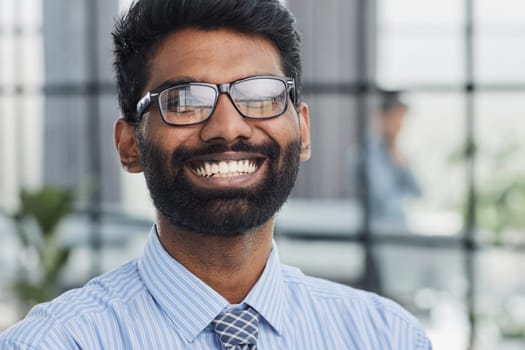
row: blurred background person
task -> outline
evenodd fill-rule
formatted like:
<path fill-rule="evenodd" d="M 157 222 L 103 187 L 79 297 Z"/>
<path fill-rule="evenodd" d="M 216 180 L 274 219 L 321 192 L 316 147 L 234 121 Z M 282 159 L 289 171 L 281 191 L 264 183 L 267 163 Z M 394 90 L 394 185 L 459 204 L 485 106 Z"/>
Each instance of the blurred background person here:
<path fill-rule="evenodd" d="M 401 98 L 401 91 L 381 91 L 380 96 L 380 110 L 378 114 L 372 121 L 370 134 L 367 140 L 366 152 L 362 152 L 357 165 L 358 179 L 367 184 L 367 190 L 372 224 L 377 227 L 381 227 L 387 229 L 406 228 L 406 213 L 404 208 L 406 199 L 412 197 L 418 197 L 422 194 L 420 186 L 399 144 L 399 138 L 408 110 L 408 105 Z M 366 164 L 367 172 L 363 171 Z M 366 175 L 366 182 L 362 179 Z"/>

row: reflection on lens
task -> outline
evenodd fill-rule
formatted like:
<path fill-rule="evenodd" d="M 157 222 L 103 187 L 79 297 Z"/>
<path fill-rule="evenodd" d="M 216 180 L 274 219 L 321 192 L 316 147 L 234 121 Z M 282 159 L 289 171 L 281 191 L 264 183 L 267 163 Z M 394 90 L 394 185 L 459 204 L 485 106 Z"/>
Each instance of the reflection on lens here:
<path fill-rule="evenodd" d="M 160 102 L 163 115 L 167 122 L 181 125 L 197 123 L 207 118 L 213 109 L 216 97 L 216 91 L 211 87 L 203 85 L 188 84 L 188 85 L 177 86 L 164 91 L 160 96 Z"/>
<path fill-rule="evenodd" d="M 245 115 L 251 117 L 269 117 L 277 115 L 283 112 L 286 107 L 286 85 L 280 80 L 269 78 L 259 78 L 240 82 L 234 85 L 232 89 L 231 94 L 240 112 Z"/>

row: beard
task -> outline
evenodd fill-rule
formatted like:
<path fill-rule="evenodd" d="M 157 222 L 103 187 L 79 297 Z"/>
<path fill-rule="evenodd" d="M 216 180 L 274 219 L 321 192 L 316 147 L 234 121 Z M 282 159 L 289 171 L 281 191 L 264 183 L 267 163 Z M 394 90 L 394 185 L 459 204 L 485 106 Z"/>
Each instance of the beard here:
<path fill-rule="evenodd" d="M 239 235 L 256 228 L 269 221 L 286 201 L 294 185 L 297 176 L 300 160 L 300 140 L 293 140 L 282 151 L 279 145 L 273 140 L 261 145 L 254 145 L 242 140 L 232 145 L 215 144 L 205 148 L 195 149 L 180 147 L 169 156 L 152 142 L 146 142 L 142 135 L 138 135 L 145 178 L 154 206 L 172 225 L 196 232 L 209 235 L 230 236 Z M 184 172 L 183 168 L 191 158 L 201 155 L 226 152 L 227 151 L 250 152 L 265 155 L 268 165 L 262 181 L 247 188 L 229 189 L 207 189 L 198 187 L 188 179 Z"/>

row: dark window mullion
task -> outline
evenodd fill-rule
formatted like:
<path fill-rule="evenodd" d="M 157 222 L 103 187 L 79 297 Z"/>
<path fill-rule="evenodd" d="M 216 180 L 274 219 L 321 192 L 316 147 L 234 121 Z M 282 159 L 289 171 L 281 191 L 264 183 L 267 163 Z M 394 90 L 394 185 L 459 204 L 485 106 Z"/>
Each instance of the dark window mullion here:
<path fill-rule="evenodd" d="M 473 349 L 476 336 L 475 299 L 476 289 L 475 243 L 476 217 L 476 190 L 475 155 L 476 136 L 475 132 L 476 118 L 475 102 L 476 84 L 474 72 L 475 71 L 474 42 L 474 30 L 475 26 L 474 15 L 474 0 L 465 0 L 465 35 L 464 39 L 465 47 L 465 74 L 466 80 L 465 87 L 465 100 L 466 150 L 466 163 L 467 199 L 467 212 L 465 225 L 463 250 L 464 249 L 465 272 L 467 280 L 466 302 L 470 329 L 468 349 Z"/>

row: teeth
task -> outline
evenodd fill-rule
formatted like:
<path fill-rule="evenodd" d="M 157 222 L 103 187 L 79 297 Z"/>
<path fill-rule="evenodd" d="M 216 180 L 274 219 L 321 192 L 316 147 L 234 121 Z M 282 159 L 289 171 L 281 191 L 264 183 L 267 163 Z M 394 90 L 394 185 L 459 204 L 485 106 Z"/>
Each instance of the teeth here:
<path fill-rule="evenodd" d="M 200 167 L 194 170 L 199 176 L 206 177 L 217 176 L 221 177 L 236 176 L 253 173 L 257 170 L 257 166 L 254 161 L 246 160 L 240 160 L 238 161 L 232 160 L 228 161 L 214 162 L 206 162 Z"/>
<path fill-rule="evenodd" d="M 220 173 L 223 174 L 227 174 L 229 172 L 229 168 L 228 164 L 224 161 L 223 161 L 219 163 Z"/>
<path fill-rule="evenodd" d="M 238 170 L 238 162 L 231 162 L 228 164 L 229 170 L 229 172 L 232 173 L 236 173 Z"/>

